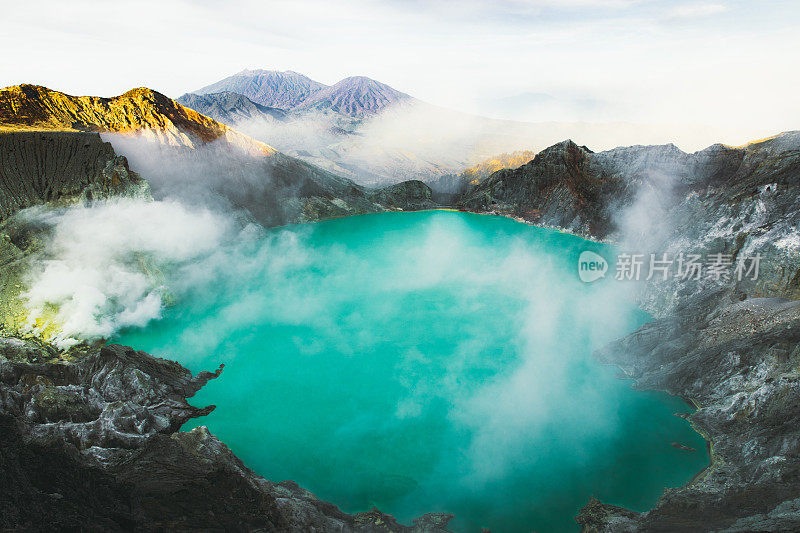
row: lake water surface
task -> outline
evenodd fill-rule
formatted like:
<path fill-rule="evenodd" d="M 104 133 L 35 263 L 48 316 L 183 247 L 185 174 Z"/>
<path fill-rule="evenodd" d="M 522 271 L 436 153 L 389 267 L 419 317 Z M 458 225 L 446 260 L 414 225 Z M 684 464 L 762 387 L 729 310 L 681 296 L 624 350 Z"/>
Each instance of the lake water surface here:
<path fill-rule="evenodd" d="M 184 430 L 205 424 L 250 467 L 270 480 L 290 479 L 350 513 L 375 506 L 406 523 L 425 512 L 446 511 L 457 515 L 450 527 L 457 531 L 577 531 L 574 516 L 590 497 L 642 511 L 652 506 L 665 487 L 684 485 L 708 463 L 704 441 L 676 413 L 690 410 L 682 401 L 663 394 L 633 391 L 616 369 L 599 365 L 591 357 L 592 350 L 639 327 L 648 317 L 630 302 L 625 283 L 607 279 L 584 285 L 577 277 L 577 258 L 584 249 L 602 253 L 609 248 L 558 232 L 527 226 L 508 219 L 442 211 L 367 215 L 272 230 L 237 246 L 213 266 L 213 272 L 175 286 L 173 301 L 162 319 L 142 329 L 129 329 L 114 340 L 180 362 L 195 372 L 226 364 L 224 372 L 196 395 L 193 405 L 218 405 L 210 416 L 190 422 Z M 699 450 L 693 453 L 670 446 L 676 441 Z"/>

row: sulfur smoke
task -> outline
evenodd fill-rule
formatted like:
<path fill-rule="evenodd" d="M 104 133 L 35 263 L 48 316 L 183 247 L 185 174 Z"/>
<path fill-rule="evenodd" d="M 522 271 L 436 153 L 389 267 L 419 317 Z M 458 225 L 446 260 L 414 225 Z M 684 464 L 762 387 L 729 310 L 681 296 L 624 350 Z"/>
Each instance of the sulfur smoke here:
<path fill-rule="evenodd" d="M 123 327 L 142 326 L 159 317 L 171 290 L 169 280 L 180 279 L 195 268 L 191 266 L 207 260 L 221 249 L 226 241 L 236 236 L 237 230 L 230 219 L 203 208 L 190 208 L 173 201 L 148 202 L 139 200 L 119 200 L 86 207 L 78 207 L 53 212 L 33 211 L 26 214 L 32 223 L 50 228 L 50 236 L 44 250 L 32 258 L 30 289 L 23 295 L 30 311 L 29 328 L 42 331 L 56 331 L 55 342 L 65 348 L 83 339 L 90 340 L 108 337 Z"/>

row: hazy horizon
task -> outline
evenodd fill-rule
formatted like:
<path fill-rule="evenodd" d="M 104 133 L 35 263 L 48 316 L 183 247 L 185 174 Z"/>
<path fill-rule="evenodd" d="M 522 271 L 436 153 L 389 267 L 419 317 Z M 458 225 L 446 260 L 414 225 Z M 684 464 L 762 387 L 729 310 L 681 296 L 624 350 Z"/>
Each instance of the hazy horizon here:
<path fill-rule="evenodd" d="M 299 6 L 284 0 L 263 3 L 241 0 L 225 6 L 206 1 L 96 3 L 90 0 L 79 0 L 68 5 L 45 0 L 7 6 L 2 34 L 14 50 L 0 58 L 0 86 L 35 83 L 72 94 L 111 96 L 144 85 L 174 98 L 246 69 L 292 70 L 329 85 L 348 76 L 365 75 L 436 106 L 492 118 L 530 122 L 622 123 L 676 126 L 688 136 L 694 126 L 718 131 L 716 141 L 736 144 L 800 127 L 800 104 L 792 93 L 800 81 L 797 69 L 788 68 L 787 58 L 800 49 L 800 34 L 794 30 L 800 17 L 800 5 L 773 0 L 756 4 L 741 1 L 587 0 L 508 0 L 492 4 L 472 0 L 401 3 L 394 0 L 329 4 L 317 1 Z"/>

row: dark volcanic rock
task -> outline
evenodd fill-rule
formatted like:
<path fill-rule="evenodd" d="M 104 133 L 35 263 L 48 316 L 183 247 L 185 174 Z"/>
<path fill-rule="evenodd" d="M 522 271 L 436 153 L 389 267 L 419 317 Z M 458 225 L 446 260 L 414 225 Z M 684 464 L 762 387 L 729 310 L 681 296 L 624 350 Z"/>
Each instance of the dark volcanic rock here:
<path fill-rule="evenodd" d="M 418 180 L 409 180 L 400 183 L 375 190 L 371 195 L 372 200 L 379 204 L 398 209 L 409 210 L 430 209 L 436 205 L 432 198 L 432 191 L 426 184 Z"/>
<path fill-rule="evenodd" d="M 134 524 L 131 519 L 130 490 L 116 482 L 112 475 L 99 468 L 85 466 L 79 453 L 74 447 L 62 441 L 37 442 L 24 439 L 22 430 L 14 417 L 0 413 L 0 468 L 2 472 L 0 479 L 0 519 L 4 531 L 26 531 L 109 530 L 133 529 Z"/>
<path fill-rule="evenodd" d="M 513 215 L 544 225 L 555 226 L 599 238 L 620 238 L 629 229 L 619 215 L 649 194 L 656 198 L 661 209 L 643 214 L 658 217 L 694 197 L 701 197 L 715 210 L 724 209 L 728 204 L 752 200 L 771 184 L 770 193 L 785 191 L 796 186 L 796 179 L 800 170 L 800 132 L 789 132 L 768 140 L 737 148 L 715 145 L 693 154 L 684 153 L 673 145 L 624 147 L 597 153 L 566 140 L 541 152 L 530 162 L 518 168 L 501 170 L 469 189 L 459 200 L 459 205 L 469 210 Z M 682 229 L 697 222 L 719 223 L 714 216 L 695 213 L 684 218 Z M 786 207 L 774 213 L 776 220 L 782 211 L 796 212 L 794 203 L 786 196 L 781 198 Z"/>
<path fill-rule="evenodd" d="M 0 514 L 4 530 L 43 530 L 298 531 L 331 531 L 444 532 L 451 515 L 433 514 L 423 516 L 411 527 L 400 525 L 390 516 L 375 510 L 350 516 L 291 482 L 273 483 L 255 475 L 203 426 L 182 434 L 178 430 L 186 421 L 208 413 L 214 407 L 196 408 L 186 401 L 210 379 L 218 377 L 222 367 L 214 373 L 202 372 L 194 377 L 180 365 L 117 344 L 86 350 L 72 361 L 47 362 L 56 352 L 42 343 L 0 337 Z"/>
<path fill-rule="evenodd" d="M 503 169 L 469 189 L 457 204 L 472 211 L 494 211 L 524 218 L 533 222 L 562 227 L 593 235 L 606 236 L 612 229 L 612 225 L 601 198 L 612 197 L 620 185 L 620 180 L 612 176 L 603 176 L 593 168 L 590 161 L 591 153 L 586 147 L 580 147 L 571 141 L 565 141 L 542 151 L 530 162 L 516 169 Z"/>
<path fill-rule="evenodd" d="M 214 407 L 201 409 L 190 406 L 186 401 L 209 380 L 220 373 L 202 372 L 194 379 L 190 372 L 176 363 L 151 357 L 145 353 L 115 345 L 103 347 L 73 363 L 53 362 L 30 362 L 25 353 L 42 354 L 43 346 L 6 339 L 0 346 L 0 378 L 4 387 L 0 393 L 0 408 L 5 413 L 30 422 L 30 433 L 40 438 L 67 440 L 83 451 L 94 446 L 118 450 L 135 448 L 154 433 L 174 433 L 189 419 L 209 413 Z"/>
<path fill-rule="evenodd" d="M 45 132 L 9 132 L 0 134 L 0 221 L 20 209 L 49 202 L 67 201 L 77 199 L 98 199 L 113 196 L 149 195 L 147 182 L 129 169 L 126 158 L 116 154 L 110 144 L 102 141 L 97 133 Z"/>
<path fill-rule="evenodd" d="M 712 465 L 687 487 L 666 491 L 653 510 L 640 514 L 593 502 L 582 511 L 578 521 L 599 531 L 707 531 L 732 529 L 738 531 L 794 531 L 800 523 L 796 499 L 800 497 L 800 380 L 800 302 L 781 299 L 756 298 L 739 301 L 739 296 L 723 289 L 701 293 L 680 304 L 671 317 L 649 323 L 633 334 L 614 343 L 596 355 L 602 362 L 618 365 L 636 382 L 636 388 L 662 390 L 694 401 L 698 408 L 688 419 L 711 443 Z"/>

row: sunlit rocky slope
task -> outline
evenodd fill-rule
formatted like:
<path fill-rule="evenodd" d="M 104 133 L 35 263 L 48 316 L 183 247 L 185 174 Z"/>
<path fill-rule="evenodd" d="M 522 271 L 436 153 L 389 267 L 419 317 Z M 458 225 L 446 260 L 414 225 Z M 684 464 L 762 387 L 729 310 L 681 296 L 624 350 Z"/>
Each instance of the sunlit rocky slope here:
<path fill-rule="evenodd" d="M 246 150 L 267 155 L 273 154 L 275 150 L 269 146 L 248 138 L 229 127 L 181 105 L 155 91 L 145 88 L 135 88 L 117 97 L 72 96 L 40 86 L 24 84 L 0 89 L 0 130 L 89 131 L 122 133 L 140 136 L 170 145 L 190 147 L 222 138 Z"/>
<path fill-rule="evenodd" d="M 470 187 L 476 185 L 497 171 L 505 169 L 516 168 L 533 159 L 537 153 L 529 150 L 523 150 L 509 153 L 504 153 L 493 156 L 465 170 L 459 174 L 445 174 L 425 181 L 431 188 L 434 194 L 439 196 L 443 201 L 451 202 L 467 191 Z"/>

